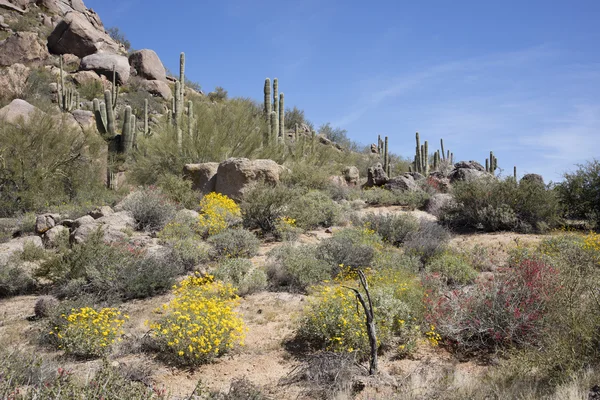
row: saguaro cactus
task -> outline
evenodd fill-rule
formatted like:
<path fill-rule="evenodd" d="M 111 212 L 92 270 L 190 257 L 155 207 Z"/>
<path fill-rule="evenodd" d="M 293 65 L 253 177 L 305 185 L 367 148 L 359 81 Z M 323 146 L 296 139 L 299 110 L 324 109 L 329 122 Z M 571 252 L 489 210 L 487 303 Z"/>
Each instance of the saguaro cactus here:
<path fill-rule="evenodd" d="M 277 134 L 277 126 L 278 122 L 277 115 L 273 110 L 270 115 L 270 133 L 269 137 L 270 137 L 269 141 L 271 142 L 276 141 L 278 137 Z"/>
<path fill-rule="evenodd" d="M 268 122 L 270 119 L 270 114 L 272 110 L 271 97 L 271 83 L 270 78 L 266 78 L 265 80 L 264 89 L 264 110 L 265 118 Z"/>
<path fill-rule="evenodd" d="M 384 140 L 384 145 L 383 166 L 384 170 L 387 174 L 389 162 L 388 147 L 388 137 L 386 136 Z"/>
<path fill-rule="evenodd" d="M 278 120 L 279 118 L 279 103 L 278 82 L 278 78 L 274 78 L 273 83 L 273 110 L 275 113 Z M 277 124 L 273 133 L 274 137 L 279 137 L 279 124 Z"/>
<path fill-rule="evenodd" d="M 285 141 L 285 121 L 284 100 L 284 93 L 282 92 L 279 97 L 279 136 L 282 137 Z"/>
<path fill-rule="evenodd" d="M 62 54 L 59 58 L 60 64 L 60 79 L 58 83 L 57 98 L 60 109 L 65 112 L 71 111 L 79 108 L 79 93 L 75 89 L 66 87 L 64 77 L 63 62 L 63 58 Z"/>
<path fill-rule="evenodd" d="M 93 106 L 97 129 L 101 135 L 109 144 L 109 150 L 125 153 L 129 152 L 132 148 L 135 140 L 136 122 L 135 116 L 132 113 L 130 105 L 126 107 L 123 118 L 123 125 L 121 134 L 115 131 L 115 116 L 112 107 L 106 105 L 111 105 L 112 97 L 111 91 L 107 90 L 104 94 L 105 99 L 105 103 L 100 103 L 98 99 L 94 99 Z"/>

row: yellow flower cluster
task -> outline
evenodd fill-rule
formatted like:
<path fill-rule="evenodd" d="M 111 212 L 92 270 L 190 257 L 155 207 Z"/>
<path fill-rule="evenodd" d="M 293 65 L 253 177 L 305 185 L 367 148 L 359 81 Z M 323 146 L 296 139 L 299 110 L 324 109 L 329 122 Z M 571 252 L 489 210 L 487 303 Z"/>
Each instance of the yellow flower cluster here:
<path fill-rule="evenodd" d="M 290 218 L 291 217 L 282 216 L 284 217 L 280 217 L 279 220 L 282 224 L 292 227 L 296 226 L 296 219 Z"/>
<path fill-rule="evenodd" d="M 233 348 L 236 343 L 243 346 L 246 330 L 242 320 L 233 309 L 240 302 L 232 285 L 214 280 L 212 276 L 195 275 L 187 278 L 174 288 L 175 299 L 155 311 L 167 314 L 159 322 L 148 323 L 153 336 L 173 357 L 178 364 L 185 365 L 199 365 L 227 352 Z"/>
<path fill-rule="evenodd" d="M 111 345 L 124 333 L 121 329 L 126 320 L 130 318 L 126 315 L 122 315 L 116 308 L 102 308 L 99 312 L 90 307 L 86 307 L 78 309 L 72 309 L 68 316 L 64 314 L 61 316 L 65 323 L 55 327 L 48 334 L 55 336 L 60 349 L 64 349 L 66 353 L 86 357 L 101 356 L 109 352 Z"/>
<path fill-rule="evenodd" d="M 241 211 L 239 206 L 231 199 L 225 195 L 213 192 L 203 197 L 200 203 L 201 213 L 198 224 L 201 231 L 209 236 L 217 234 L 223 231 L 236 222 L 241 218 Z"/>
<path fill-rule="evenodd" d="M 582 246 L 584 250 L 590 252 L 594 257 L 600 265 L 600 233 L 591 232 L 585 236 L 583 242 L 583 246 Z"/>
<path fill-rule="evenodd" d="M 435 331 L 435 327 L 434 325 L 430 325 L 430 329 L 429 331 L 425 333 L 427 339 L 432 346 L 437 346 L 441 340 L 442 339 L 440 335 Z"/>

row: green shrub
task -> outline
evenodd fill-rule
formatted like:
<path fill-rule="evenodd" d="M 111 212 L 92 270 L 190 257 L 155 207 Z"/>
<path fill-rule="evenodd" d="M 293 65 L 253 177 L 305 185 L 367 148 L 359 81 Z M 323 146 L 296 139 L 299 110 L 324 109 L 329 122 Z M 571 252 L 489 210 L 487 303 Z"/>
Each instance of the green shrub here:
<path fill-rule="evenodd" d="M 198 209 L 198 206 L 202 197 L 201 193 L 192 189 L 192 181 L 183 179 L 182 177 L 173 175 L 164 175 L 158 179 L 157 186 L 160 187 L 162 193 L 168 197 L 175 204 L 180 207 L 193 210 Z"/>
<path fill-rule="evenodd" d="M 185 270 L 190 271 L 195 267 L 210 261 L 212 248 L 209 244 L 189 237 L 188 239 L 176 240 L 169 242 L 172 250 L 172 257 L 175 263 L 181 265 Z"/>
<path fill-rule="evenodd" d="M 407 191 L 389 190 L 377 187 L 373 187 L 362 191 L 362 197 L 365 202 L 370 205 L 389 206 L 396 205 L 405 206 L 411 209 L 419 209 L 424 208 L 429 199 L 430 195 L 422 191 Z"/>
<path fill-rule="evenodd" d="M 251 258 L 257 254 L 260 242 L 256 236 L 252 232 L 242 229 L 226 229 L 226 230 L 216 235 L 209 237 L 208 242 L 214 247 L 214 254 L 216 258 L 222 258 L 226 257 L 233 258 Z"/>
<path fill-rule="evenodd" d="M 425 272 L 436 274 L 440 274 L 445 282 L 449 285 L 463 285 L 472 283 L 477 276 L 477 272 L 462 255 L 455 252 L 445 251 L 429 260 L 425 267 Z"/>
<path fill-rule="evenodd" d="M 440 221 L 449 226 L 457 228 L 482 229 L 486 231 L 509 230 L 517 231 L 526 233 L 535 231 L 542 232 L 558 224 L 559 220 L 560 209 L 556 192 L 534 181 L 523 181 L 516 185 L 513 178 L 501 179 L 480 179 L 469 182 L 461 182 L 454 185 L 452 191 L 456 204 L 441 210 Z"/>
<path fill-rule="evenodd" d="M 572 173 L 566 173 L 564 176 L 565 180 L 556 187 L 561 203 L 564 207 L 565 211 L 567 217 L 572 218 L 586 219 L 592 222 L 595 222 L 596 226 L 600 226 L 600 161 L 594 159 L 582 165 L 578 165 L 578 169 Z"/>
<path fill-rule="evenodd" d="M 387 243 L 397 246 L 401 245 L 408 237 L 411 234 L 418 231 L 420 227 L 419 220 L 413 216 L 408 214 L 398 214 L 386 213 L 382 214 L 368 213 L 362 216 L 355 215 L 351 218 L 354 226 L 361 226 L 374 231 L 382 237 Z"/>
<path fill-rule="evenodd" d="M 289 205 L 287 216 L 296 220 L 297 226 L 306 230 L 314 229 L 318 227 L 330 227 L 338 222 L 341 211 L 341 207 L 322 192 L 318 191 L 311 191 L 299 197 L 293 199 Z"/>
<path fill-rule="evenodd" d="M 0 264 L 0 298 L 2 297 L 26 294 L 31 292 L 37 287 L 36 282 L 20 263 L 11 261 L 5 264 Z"/>
<path fill-rule="evenodd" d="M 158 189 L 153 187 L 149 187 L 135 192 L 129 195 L 123 202 L 123 209 L 131 212 L 136 222 L 136 228 L 140 230 L 153 231 L 157 231 L 161 229 L 174 217 L 176 209 L 175 205 Z"/>
<path fill-rule="evenodd" d="M 221 261 L 214 272 L 214 278 L 231 284 L 236 288 L 239 295 L 243 296 L 257 292 L 266 288 L 267 284 L 267 277 L 265 273 L 262 269 L 254 268 L 250 260 L 241 258 L 228 258 Z"/>
<path fill-rule="evenodd" d="M 334 233 L 332 237 L 324 240 L 318 245 L 318 257 L 327 262 L 336 272 L 340 264 L 357 268 L 365 268 L 370 267 L 377 250 L 381 249 L 383 245 L 382 238 L 370 229 L 347 228 Z"/>
<path fill-rule="evenodd" d="M 97 98 L 102 98 L 104 92 L 104 88 L 102 82 L 98 80 L 88 80 L 90 81 L 83 82 L 77 89 L 80 95 L 80 98 L 85 100 L 92 101 Z"/>
<path fill-rule="evenodd" d="M 114 300 L 146 297 L 161 293 L 169 289 L 174 282 L 174 278 L 183 271 L 182 266 L 174 262 L 170 255 L 150 257 L 140 250 L 122 245 L 108 245 L 103 242 L 103 232 L 99 231 L 83 243 L 74 245 L 71 250 L 48 260 L 35 272 L 36 276 L 50 280 L 54 285 L 54 291 L 59 298 L 75 298 L 91 294 L 108 301 Z"/>
<path fill-rule="evenodd" d="M 451 233 L 445 228 L 435 222 L 422 219 L 419 222 L 419 230 L 415 232 L 411 232 L 406 239 L 403 245 L 404 250 L 409 254 L 415 255 L 421 258 L 422 262 L 425 263 L 432 257 L 444 251 L 448 242 L 451 237 Z"/>
<path fill-rule="evenodd" d="M 313 190 L 321 190 L 329 186 L 329 177 L 335 173 L 327 168 L 315 168 L 314 164 L 306 161 L 300 162 L 292 163 L 289 167 L 289 171 L 283 174 L 282 178 L 282 182 L 288 186 Z"/>
<path fill-rule="evenodd" d="M 247 192 L 240 206 L 242 211 L 244 226 L 250 229 L 260 228 L 263 233 L 271 233 L 276 231 L 278 221 L 286 215 L 287 205 L 300 193 L 296 190 L 292 190 L 282 185 L 272 186 L 264 184 L 257 184 Z"/>
<path fill-rule="evenodd" d="M 419 257 L 407 254 L 396 249 L 384 248 L 383 250 L 377 252 L 373 261 L 372 264 L 373 269 L 380 270 L 385 270 L 400 269 L 412 273 L 417 273 L 421 270 L 423 265 Z"/>
<path fill-rule="evenodd" d="M 267 275 L 270 283 L 273 288 L 284 288 L 289 291 L 296 292 L 305 292 L 308 287 L 324 280 L 331 278 L 334 270 L 330 264 L 323 260 L 317 257 L 317 250 L 316 246 L 310 245 L 303 245 L 295 246 L 291 244 L 285 244 L 274 249 L 268 254 Z"/>

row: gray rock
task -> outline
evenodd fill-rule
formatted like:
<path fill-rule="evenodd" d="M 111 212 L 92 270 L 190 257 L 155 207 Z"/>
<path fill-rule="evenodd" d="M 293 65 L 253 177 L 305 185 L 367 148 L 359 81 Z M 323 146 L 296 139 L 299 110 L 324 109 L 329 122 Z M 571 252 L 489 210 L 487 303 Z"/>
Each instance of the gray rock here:
<path fill-rule="evenodd" d="M 14 124 L 18 124 L 22 121 L 28 123 L 31 117 L 37 114 L 43 115 L 43 112 L 34 106 L 30 104 L 24 100 L 19 99 L 15 99 L 9 104 L 1 109 L 0 110 L 0 120 L 9 123 Z"/>
<path fill-rule="evenodd" d="M 93 224 L 95 223 L 95 219 L 89 215 L 85 215 L 77 219 L 73 222 L 72 227 L 76 229 L 84 225 Z"/>
<path fill-rule="evenodd" d="M 121 211 L 106 215 L 96 220 L 96 222 L 101 224 L 110 226 L 110 227 L 118 230 L 125 229 L 134 229 L 136 225 L 134 219 L 128 211 Z"/>
<path fill-rule="evenodd" d="M 168 101 L 173 97 L 171 88 L 165 81 L 155 80 L 144 80 L 140 82 L 140 86 L 142 89 L 155 96 L 159 96 Z"/>
<path fill-rule="evenodd" d="M 36 216 L 35 228 L 35 232 L 40 235 L 44 233 L 58 224 L 60 217 L 58 214 L 45 214 Z"/>
<path fill-rule="evenodd" d="M 220 162 L 217 172 L 217 178 L 215 187 L 215 191 L 237 200 L 242 199 L 245 192 L 251 184 L 261 181 L 270 184 L 277 184 L 280 180 L 280 176 L 285 168 L 271 160 L 264 159 L 250 160 L 246 158 L 231 158 L 221 163 Z"/>
<path fill-rule="evenodd" d="M 158 55 L 153 50 L 147 49 L 143 49 L 141 50 L 135 51 L 129 55 L 129 63 L 137 72 L 138 76 L 148 80 L 156 80 L 166 82 L 166 71 Z"/>
<path fill-rule="evenodd" d="M 450 194 L 440 193 L 432 195 L 428 201 L 428 202 L 426 211 L 434 216 L 439 217 L 441 213 L 441 210 L 454 204 L 454 199 Z"/>
<path fill-rule="evenodd" d="M 359 171 L 357 167 L 353 166 L 347 166 L 343 171 L 343 175 L 345 180 L 349 186 L 354 186 L 358 185 L 358 184 L 360 177 Z"/>
<path fill-rule="evenodd" d="M 16 5 L 12 4 L 7 0 L 0 0 L 0 9 L 6 9 L 18 12 L 22 14 L 26 12 L 26 10 Z"/>
<path fill-rule="evenodd" d="M 450 183 L 453 183 L 459 181 L 471 182 L 478 179 L 482 178 L 488 175 L 485 171 L 481 171 L 476 169 L 460 168 L 453 170 L 448 176 Z"/>
<path fill-rule="evenodd" d="M 186 164 L 183 169 L 183 177 L 192 181 L 192 189 L 197 190 L 205 194 L 215 191 L 216 186 L 217 176 L 217 171 L 220 164 L 213 162 L 208 163 L 192 164 Z"/>
<path fill-rule="evenodd" d="M 116 75 L 116 80 L 122 85 L 127 83 L 130 77 L 130 67 L 127 58 L 121 55 L 105 53 L 97 53 L 95 54 L 88 55 L 82 58 L 80 66 L 81 70 L 92 70 L 99 74 L 112 79 L 113 66 L 114 66 Z"/>
<path fill-rule="evenodd" d="M 471 160 L 469 161 L 461 161 L 457 163 L 454 165 L 454 169 L 471 169 L 483 172 L 485 172 L 485 168 L 479 163 L 476 161 Z"/>
<path fill-rule="evenodd" d="M 414 191 L 418 190 L 418 187 L 414 180 L 414 179 L 403 176 L 398 176 L 390 179 L 385 183 L 384 188 L 388 190 L 405 191 Z"/>
<path fill-rule="evenodd" d="M 367 183 L 365 183 L 364 187 L 368 188 L 377 186 L 378 187 L 385 185 L 387 183 L 388 179 L 387 175 L 380 163 L 376 164 L 378 165 L 373 166 L 368 169 L 367 178 Z"/>
<path fill-rule="evenodd" d="M 107 206 L 103 206 L 97 208 L 90 212 L 89 211 L 89 216 L 90 216 L 95 219 L 97 219 L 114 214 L 114 212 L 111 207 Z"/>
<path fill-rule="evenodd" d="M 194 210 L 182 209 L 177 212 L 174 218 L 174 220 L 180 221 L 191 220 L 196 220 L 198 219 L 200 214 Z"/>
<path fill-rule="evenodd" d="M 39 42 L 38 35 L 33 32 L 16 32 L 15 34 L 0 42 L 0 66 L 9 66 L 13 64 L 20 63 L 29 65 L 42 63 L 49 55 L 47 49 Z"/>
<path fill-rule="evenodd" d="M 48 50 L 53 54 L 73 54 L 81 58 L 95 53 L 101 51 L 116 53 L 119 51 L 119 45 L 107 34 L 101 30 L 83 14 L 79 12 L 68 12 L 65 16 L 57 25 L 48 38 Z"/>
<path fill-rule="evenodd" d="M 38 236 L 28 236 L 14 239 L 0 245 L 0 265 L 6 264 L 11 257 L 15 254 L 23 251 L 25 244 L 29 243 L 39 248 L 43 248 L 42 239 Z"/>
<path fill-rule="evenodd" d="M 538 184 L 542 186 L 546 186 L 545 185 L 542 175 L 536 174 L 530 173 L 532 174 L 527 174 L 522 177 L 520 181 L 522 183 L 526 182 L 534 184 Z"/>
<path fill-rule="evenodd" d="M 20 97 L 26 91 L 28 86 L 27 81 L 31 73 L 31 69 L 23 64 L 17 63 L 1 70 L 0 75 L 0 87 L 3 95 L 13 98 Z"/>
<path fill-rule="evenodd" d="M 45 232 L 43 236 L 43 241 L 47 247 L 53 248 L 58 246 L 62 237 L 68 238 L 70 233 L 69 229 L 65 226 L 61 225 L 57 225 Z"/>
<path fill-rule="evenodd" d="M 71 112 L 71 113 L 75 120 L 81 128 L 81 129 L 86 130 L 95 127 L 95 120 L 94 113 L 91 111 L 78 109 Z"/>

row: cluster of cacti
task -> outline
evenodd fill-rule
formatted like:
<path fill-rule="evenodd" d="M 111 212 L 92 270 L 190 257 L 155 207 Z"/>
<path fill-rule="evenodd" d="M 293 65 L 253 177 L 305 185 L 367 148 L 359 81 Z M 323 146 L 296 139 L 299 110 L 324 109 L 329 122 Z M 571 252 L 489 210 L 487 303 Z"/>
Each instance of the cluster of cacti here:
<path fill-rule="evenodd" d="M 487 158 L 485 162 L 486 166 L 486 172 L 491 173 L 493 174 L 498 167 L 497 166 L 497 159 L 494 155 L 492 151 L 490 151 L 490 156 L 488 160 Z"/>
<path fill-rule="evenodd" d="M 409 168 L 409 172 L 417 172 L 424 175 L 429 175 L 431 166 L 435 172 L 437 170 L 441 167 L 443 161 L 453 164 L 454 155 L 449 150 L 445 151 L 444 146 L 443 139 L 440 139 L 441 150 L 437 150 L 433 155 L 433 165 L 430 165 L 429 148 L 428 141 L 424 141 L 424 145 L 420 143 L 420 137 L 418 131 L 416 134 L 416 152 L 413 163 Z"/>
<path fill-rule="evenodd" d="M 144 136 L 147 137 L 151 136 L 152 134 L 149 124 L 149 114 L 148 109 L 149 104 L 148 99 L 144 99 L 144 123 L 143 128 Z"/>
<path fill-rule="evenodd" d="M 62 54 L 59 58 L 60 62 L 60 79 L 58 83 L 58 88 L 57 92 L 58 102 L 59 106 L 62 111 L 67 112 L 71 111 L 74 109 L 79 109 L 80 100 L 78 92 L 73 88 L 67 88 L 64 80 L 63 59 Z"/>
<path fill-rule="evenodd" d="M 278 78 L 273 78 L 273 97 L 271 103 L 271 82 L 270 78 L 266 78 L 264 88 L 264 111 L 265 119 L 267 122 L 267 135 L 265 138 L 265 143 L 271 143 L 271 138 L 275 138 L 278 140 L 285 137 L 285 118 L 284 97 L 284 93 L 278 93 Z"/>
<path fill-rule="evenodd" d="M 135 146 L 137 125 L 135 115 L 132 114 L 131 107 L 126 106 L 123 119 L 123 125 L 121 133 L 117 132 L 115 126 L 115 111 L 112 107 L 113 101 L 111 91 L 107 90 L 104 93 L 104 102 L 100 102 L 97 98 L 93 100 L 93 107 L 97 129 L 102 136 L 109 144 L 109 151 L 115 151 L 121 153 L 127 153 Z"/>
<path fill-rule="evenodd" d="M 378 135 L 377 144 L 377 152 L 383 159 L 383 166 L 384 170 L 389 177 L 391 174 L 391 165 L 388 148 L 388 139 L 387 135 L 384 139 L 381 139 L 381 135 Z"/>
<path fill-rule="evenodd" d="M 180 75 L 178 80 L 175 85 L 174 95 L 172 99 L 171 109 L 168 114 L 168 118 L 176 129 L 177 141 L 178 148 L 181 150 L 183 142 L 182 125 L 182 117 L 184 112 L 185 92 L 185 53 L 180 53 Z M 190 132 L 190 136 L 192 131 L 191 124 L 188 124 Z M 191 107 L 188 110 L 188 118 L 190 109 L 193 117 L 193 111 Z"/>

